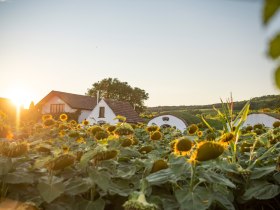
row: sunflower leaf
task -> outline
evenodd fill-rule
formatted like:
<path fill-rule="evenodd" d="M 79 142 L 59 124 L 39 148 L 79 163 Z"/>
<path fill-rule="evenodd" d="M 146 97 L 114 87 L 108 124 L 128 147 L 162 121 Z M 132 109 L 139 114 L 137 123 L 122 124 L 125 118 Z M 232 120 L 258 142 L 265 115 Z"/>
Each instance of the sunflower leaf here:
<path fill-rule="evenodd" d="M 276 13 L 279 10 L 280 6 L 280 1 L 278 0 L 265 0 L 265 1 L 263 5 L 263 16 L 262 14 L 263 24 L 265 24 L 265 26 Z"/>

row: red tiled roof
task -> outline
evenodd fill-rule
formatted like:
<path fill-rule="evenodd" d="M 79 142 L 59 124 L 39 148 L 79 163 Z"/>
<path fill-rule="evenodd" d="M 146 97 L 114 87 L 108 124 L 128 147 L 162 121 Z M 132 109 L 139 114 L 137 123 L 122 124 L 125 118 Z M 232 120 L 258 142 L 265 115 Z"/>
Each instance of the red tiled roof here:
<path fill-rule="evenodd" d="M 145 121 L 141 118 L 140 118 L 138 114 L 133 108 L 130 104 L 129 102 L 120 101 L 116 101 L 109 99 L 104 99 L 104 100 L 113 111 L 116 115 L 120 115 L 126 117 L 126 121 L 130 123 L 134 123 L 143 122 Z"/>
<path fill-rule="evenodd" d="M 82 95 L 75 94 L 57 91 L 55 91 L 53 90 L 39 102 L 39 103 L 35 106 L 40 107 L 53 97 L 56 96 L 63 100 L 66 103 L 72 108 L 76 109 L 80 109 L 91 110 L 96 106 L 97 102 L 96 98 L 94 97 Z"/>

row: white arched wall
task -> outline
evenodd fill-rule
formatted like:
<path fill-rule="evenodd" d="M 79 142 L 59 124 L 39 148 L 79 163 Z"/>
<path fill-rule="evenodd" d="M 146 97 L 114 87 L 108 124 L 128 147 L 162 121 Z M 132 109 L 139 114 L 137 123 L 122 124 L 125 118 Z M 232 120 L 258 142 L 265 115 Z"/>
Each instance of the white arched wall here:
<path fill-rule="evenodd" d="M 178 129 L 183 132 L 187 127 L 187 126 L 184 121 L 179 118 L 172 115 L 160 115 L 162 116 L 158 116 L 152 119 L 148 122 L 148 126 L 155 124 L 159 126 L 166 125 L 166 124 L 171 126 L 171 127 L 175 126 Z"/>
<path fill-rule="evenodd" d="M 264 124 L 265 128 L 266 127 L 272 128 L 275 121 L 279 121 L 278 119 L 265 114 L 260 113 L 258 114 L 251 114 L 247 116 L 247 118 L 242 127 L 250 125 L 253 126 L 257 124 Z"/>

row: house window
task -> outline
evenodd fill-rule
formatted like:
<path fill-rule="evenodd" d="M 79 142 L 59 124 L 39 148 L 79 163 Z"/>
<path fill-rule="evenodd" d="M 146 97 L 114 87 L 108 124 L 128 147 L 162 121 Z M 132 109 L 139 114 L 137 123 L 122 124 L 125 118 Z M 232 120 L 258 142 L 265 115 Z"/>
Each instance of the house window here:
<path fill-rule="evenodd" d="M 65 112 L 65 104 L 51 104 L 50 107 L 50 112 L 53 113 L 60 113 Z"/>
<path fill-rule="evenodd" d="M 99 110 L 99 118 L 104 118 L 105 116 L 105 107 L 100 107 Z"/>

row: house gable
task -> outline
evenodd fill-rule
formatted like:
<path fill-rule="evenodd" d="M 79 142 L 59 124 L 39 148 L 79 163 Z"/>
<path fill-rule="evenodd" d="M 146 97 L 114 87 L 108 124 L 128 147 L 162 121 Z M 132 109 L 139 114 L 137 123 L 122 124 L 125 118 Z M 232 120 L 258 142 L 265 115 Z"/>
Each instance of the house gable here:
<path fill-rule="evenodd" d="M 52 113 L 51 106 L 54 105 L 58 105 L 63 104 L 64 106 L 64 111 L 62 112 L 71 113 L 77 111 L 71 107 L 64 101 L 59 97 L 57 96 L 53 96 L 53 97 L 49 99 L 46 103 L 41 106 L 41 113 L 44 114 Z"/>
<path fill-rule="evenodd" d="M 109 105 L 102 99 L 94 108 L 91 112 L 87 118 L 90 124 L 94 124 L 105 123 L 114 124 L 118 123 L 118 120 L 113 118 L 117 117 L 116 116 L 116 115 Z M 104 117 L 102 116 L 100 116 L 100 108 L 102 109 L 103 106 L 104 108 Z"/>

